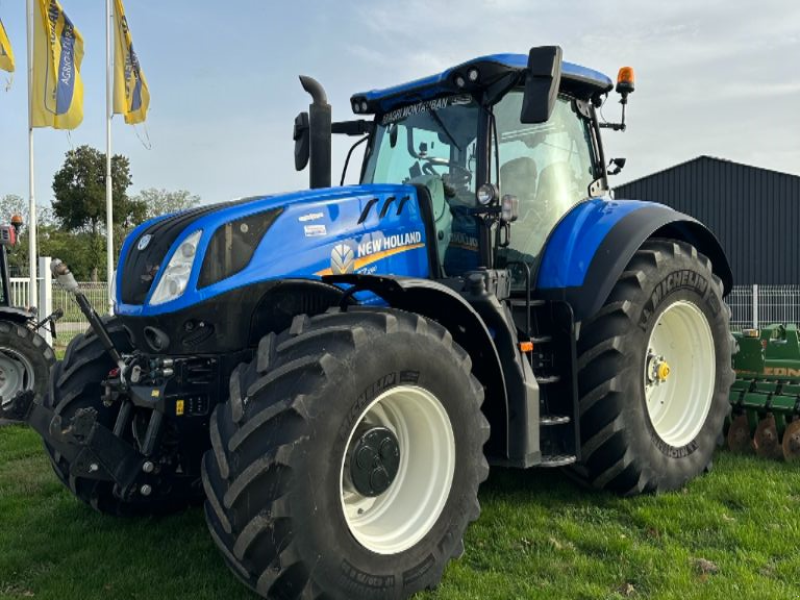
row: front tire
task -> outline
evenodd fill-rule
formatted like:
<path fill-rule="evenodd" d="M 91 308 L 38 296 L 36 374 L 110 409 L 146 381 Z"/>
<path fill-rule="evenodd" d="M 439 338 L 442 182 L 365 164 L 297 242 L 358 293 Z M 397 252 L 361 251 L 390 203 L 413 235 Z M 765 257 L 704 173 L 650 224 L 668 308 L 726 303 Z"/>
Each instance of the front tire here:
<path fill-rule="evenodd" d="M 287 332 L 262 338 L 256 358 L 233 371 L 229 402 L 217 408 L 211 422 L 212 445 L 203 462 L 207 522 L 213 538 L 233 572 L 255 591 L 268 598 L 398 599 L 438 584 L 448 560 L 463 553 L 463 531 L 480 514 L 476 491 L 489 472 L 482 450 L 490 429 L 480 410 L 484 391 L 471 373 L 471 360 L 444 328 L 419 316 L 390 309 L 364 309 L 355 307 L 310 318 L 299 315 Z"/>
<path fill-rule="evenodd" d="M 711 262 L 691 245 L 673 240 L 656 239 L 646 242 L 629 263 L 600 312 L 584 324 L 578 342 L 578 356 L 582 463 L 572 470 L 580 479 L 596 487 L 627 495 L 675 490 L 709 468 L 729 408 L 728 395 L 733 378 L 728 312 L 722 300 L 723 287 L 719 278 L 713 274 Z"/>

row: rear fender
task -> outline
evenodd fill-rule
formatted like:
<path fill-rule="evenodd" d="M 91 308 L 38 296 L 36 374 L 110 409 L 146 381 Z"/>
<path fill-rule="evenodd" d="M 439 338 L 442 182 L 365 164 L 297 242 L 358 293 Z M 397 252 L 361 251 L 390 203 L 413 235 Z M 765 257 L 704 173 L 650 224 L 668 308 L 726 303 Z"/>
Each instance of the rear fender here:
<path fill-rule="evenodd" d="M 723 282 L 725 295 L 731 290 L 733 283 L 732 273 L 723 248 L 712 232 L 695 219 L 660 204 L 637 201 L 614 201 L 595 199 L 578 204 L 559 224 L 549 239 L 537 277 L 537 295 L 547 299 L 566 301 L 573 307 L 576 322 L 583 321 L 595 314 L 602 307 L 628 263 L 644 242 L 653 237 L 666 237 L 688 242 L 712 261 L 713 271 Z"/>

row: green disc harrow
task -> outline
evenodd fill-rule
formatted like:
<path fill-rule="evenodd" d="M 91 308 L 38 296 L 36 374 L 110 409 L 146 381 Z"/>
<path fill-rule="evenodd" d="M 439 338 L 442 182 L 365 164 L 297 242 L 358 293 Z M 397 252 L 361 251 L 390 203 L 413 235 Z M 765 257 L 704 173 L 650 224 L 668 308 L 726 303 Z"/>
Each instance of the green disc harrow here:
<path fill-rule="evenodd" d="M 736 380 L 730 391 L 732 411 L 727 433 L 727 443 L 732 450 L 742 452 L 754 452 L 760 456 L 790 460 L 800 460 L 800 337 L 797 325 L 771 325 L 760 329 L 752 329 L 734 334 L 739 345 L 739 351 L 734 357 Z"/>

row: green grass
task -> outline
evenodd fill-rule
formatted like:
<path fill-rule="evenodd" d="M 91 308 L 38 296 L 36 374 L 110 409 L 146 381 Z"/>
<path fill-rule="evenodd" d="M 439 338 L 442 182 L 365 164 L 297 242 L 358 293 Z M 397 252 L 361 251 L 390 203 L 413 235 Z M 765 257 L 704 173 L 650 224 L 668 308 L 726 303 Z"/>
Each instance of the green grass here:
<path fill-rule="evenodd" d="M 482 518 L 468 530 L 465 557 L 450 564 L 438 591 L 422 595 L 423 600 L 508 599 L 616 599 L 620 598 L 689 599 L 800 599 L 800 466 L 719 453 L 714 471 L 677 493 L 630 499 L 581 490 L 557 473 L 496 471 L 481 491 Z M 20 427 L 0 428 L 0 598 L 66 599 L 255 599 L 226 569 L 208 535 L 199 508 L 164 520 L 119 520 L 99 515 L 75 501 L 53 476 L 35 433 Z M 718 572 L 703 572 L 699 559 L 711 561 Z"/>

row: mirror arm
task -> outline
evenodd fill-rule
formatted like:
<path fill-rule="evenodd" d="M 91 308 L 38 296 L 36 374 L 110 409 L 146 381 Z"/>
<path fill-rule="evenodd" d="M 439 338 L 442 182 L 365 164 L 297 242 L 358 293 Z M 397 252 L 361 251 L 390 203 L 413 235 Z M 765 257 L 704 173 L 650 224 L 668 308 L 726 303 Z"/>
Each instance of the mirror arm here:
<path fill-rule="evenodd" d="M 350 121 L 344 121 L 331 123 L 332 134 L 343 134 L 349 136 L 358 136 L 369 135 L 373 133 L 375 128 L 375 124 L 373 121 L 361 120 L 354 120 Z"/>
<path fill-rule="evenodd" d="M 613 131 L 626 131 L 626 125 L 625 121 L 626 117 L 626 107 L 628 102 L 627 99 L 628 94 L 623 92 L 620 102 L 622 106 L 622 113 L 621 122 L 617 123 L 609 123 L 605 122 L 599 123 L 599 127 L 611 129 Z"/>

